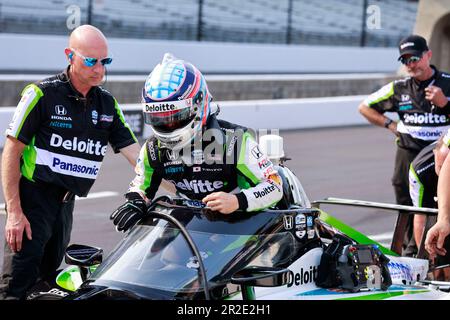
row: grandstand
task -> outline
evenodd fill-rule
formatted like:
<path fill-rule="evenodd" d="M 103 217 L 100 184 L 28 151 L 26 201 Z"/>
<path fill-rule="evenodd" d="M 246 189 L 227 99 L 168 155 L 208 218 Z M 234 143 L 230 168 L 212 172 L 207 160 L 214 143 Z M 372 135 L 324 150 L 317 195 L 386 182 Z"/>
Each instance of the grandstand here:
<path fill-rule="evenodd" d="M 365 33 L 365 45 L 370 46 L 391 47 L 396 45 L 401 37 L 412 32 L 417 10 L 417 1 L 399 0 L 323 0 L 319 1 L 297 0 L 171 0 L 159 1 L 136 0 L 0 0 L 0 33 L 68 34 L 70 30 L 66 27 L 66 21 L 69 15 L 66 11 L 69 5 L 78 5 L 81 11 L 81 23 L 90 23 L 99 27 L 110 37 L 135 38 L 140 39 L 193 40 L 230 42 L 265 43 L 357 46 L 361 45 L 361 36 Z M 366 5 L 378 5 L 381 11 L 381 29 L 363 29 L 364 10 Z"/>

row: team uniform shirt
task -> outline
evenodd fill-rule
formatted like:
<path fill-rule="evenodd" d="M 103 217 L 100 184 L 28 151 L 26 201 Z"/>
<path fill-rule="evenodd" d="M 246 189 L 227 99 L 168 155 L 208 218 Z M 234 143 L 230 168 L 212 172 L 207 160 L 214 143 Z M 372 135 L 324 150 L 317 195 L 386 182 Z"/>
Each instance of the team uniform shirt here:
<path fill-rule="evenodd" d="M 200 200 L 209 194 L 221 191 L 236 194 L 239 202 L 239 208 L 248 211 L 254 211 L 264 209 L 274 205 L 281 199 L 283 194 L 281 178 L 270 160 L 260 151 L 257 143 L 247 129 L 216 118 L 213 114 L 208 120 L 202 142 L 201 147 L 191 146 L 187 152 L 177 154 L 173 151 L 165 148 L 161 148 L 158 141 L 155 137 L 148 139 L 141 149 L 136 168 L 136 175 L 128 190 L 129 193 L 138 192 L 144 199 L 153 199 L 163 178 L 174 185 L 178 192 L 190 199 Z M 214 143 L 210 143 L 211 139 L 205 139 L 207 132 L 215 132 Z"/>
<path fill-rule="evenodd" d="M 418 207 L 437 208 L 437 201 L 434 200 L 437 195 L 437 189 L 438 177 L 435 171 L 435 162 L 433 150 L 438 142 L 434 142 L 423 149 L 416 157 L 410 166 L 409 175 L 409 189 L 411 198 L 414 206 Z"/>
<path fill-rule="evenodd" d="M 74 193 L 79 196 L 86 196 L 98 175 L 109 142 L 116 153 L 123 148 L 138 141 L 128 125 L 116 100 L 109 92 L 100 87 L 92 87 L 85 98 L 72 87 L 67 71 L 57 75 L 29 85 L 23 90 L 21 99 L 17 107 L 12 121 L 6 131 L 6 135 L 13 137 L 26 144 L 21 161 L 21 174 L 30 181 L 54 184 Z"/>
<path fill-rule="evenodd" d="M 376 92 L 370 95 L 363 103 L 381 113 L 388 112 L 396 112 L 399 116 L 399 121 L 397 125 L 397 130 L 400 134 L 397 146 L 407 149 L 418 151 L 437 139 L 450 128 L 450 120 L 447 114 L 440 114 L 440 107 L 433 107 L 431 103 L 425 99 L 425 88 L 431 85 L 440 87 L 447 98 L 450 102 L 450 75 L 446 73 L 441 72 L 432 66 L 434 73 L 433 77 L 426 81 L 420 82 L 410 77 L 394 81 L 386 85 Z"/>

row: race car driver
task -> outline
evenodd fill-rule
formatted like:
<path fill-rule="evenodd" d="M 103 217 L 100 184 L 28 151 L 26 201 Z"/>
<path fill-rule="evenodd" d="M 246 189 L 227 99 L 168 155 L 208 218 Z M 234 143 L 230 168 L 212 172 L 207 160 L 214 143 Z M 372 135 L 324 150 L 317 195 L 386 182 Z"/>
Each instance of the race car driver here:
<path fill-rule="evenodd" d="M 162 179 L 172 183 L 178 192 L 190 199 L 200 200 L 212 210 L 225 214 L 230 214 L 237 210 L 252 211 L 265 209 L 277 203 L 283 195 L 281 178 L 271 162 L 260 150 L 257 143 L 247 128 L 218 119 L 215 112 L 210 111 L 212 98 L 203 75 L 195 66 L 188 62 L 176 58 L 170 54 L 166 54 L 162 62 L 155 67 L 147 79 L 142 93 L 144 118 L 146 124 L 150 125 L 154 132 L 154 136 L 147 140 L 141 149 L 136 169 L 136 175 L 125 196 L 127 201 L 111 214 L 111 218 L 118 231 L 126 231 L 142 217 L 150 200 L 154 198 Z"/>
<path fill-rule="evenodd" d="M 442 166 L 449 152 L 449 147 L 444 141 L 449 141 L 442 136 L 439 140 L 424 148 L 411 163 L 409 174 L 410 186 L 410 193 L 413 205 L 418 207 L 437 208 L 438 206 L 436 195 L 437 195 L 438 176 Z M 426 215 L 415 214 L 414 219 L 414 235 L 416 243 L 420 244 L 424 232 L 427 232 L 426 225 Z M 438 266 L 450 263 L 450 238 L 447 238 L 445 245 L 447 252 L 444 256 L 438 255 L 434 263 Z M 449 278 L 450 274 L 446 274 L 442 280 Z M 444 276 L 438 273 L 434 275 L 437 277 Z M 434 216 L 434 223 L 437 221 Z"/>
<path fill-rule="evenodd" d="M 430 64 L 432 53 L 423 37 L 416 35 L 411 35 L 399 41 L 399 60 L 404 65 L 409 76 L 389 83 L 371 95 L 360 104 L 359 109 L 360 113 L 371 123 L 389 129 L 396 137 L 397 148 L 392 183 L 394 189 L 397 203 L 403 205 L 412 205 L 408 190 L 408 173 L 410 164 L 421 150 L 444 134 L 450 126 L 450 74 L 439 71 L 436 67 Z M 417 249 L 412 234 L 412 221 L 408 221 L 407 233 L 405 237 L 405 244 L 402 254 L 408 256 L 414 255 Z M 400 119 L 398 123 L 385 116 L 384 112 L 396 112 Z"/>

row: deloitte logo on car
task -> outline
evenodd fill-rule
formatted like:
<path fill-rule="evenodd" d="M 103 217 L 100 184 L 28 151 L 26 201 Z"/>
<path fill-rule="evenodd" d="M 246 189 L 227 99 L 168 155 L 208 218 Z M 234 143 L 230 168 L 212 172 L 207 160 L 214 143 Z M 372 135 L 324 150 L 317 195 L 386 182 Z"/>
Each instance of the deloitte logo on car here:
<path fill-rule="evenodd" d="M 176 106 L 173 104 L 166 103 L 163 103 L 159 104 L 145 105 L 145 112 L 158 112 L 171 111 L 176 110 Z"/>
<path fill-rule="evenodd" d="M 311 266 L 310 265 L 309 270 L 304 270 L 302 267 L 299 272 L 294 273 L 291 269 L 288 275 L 288 280 L 287 287 L 306 285 L 307 284 L 312 283 L 316 280 L 318 272 L 318 266 Z"/>

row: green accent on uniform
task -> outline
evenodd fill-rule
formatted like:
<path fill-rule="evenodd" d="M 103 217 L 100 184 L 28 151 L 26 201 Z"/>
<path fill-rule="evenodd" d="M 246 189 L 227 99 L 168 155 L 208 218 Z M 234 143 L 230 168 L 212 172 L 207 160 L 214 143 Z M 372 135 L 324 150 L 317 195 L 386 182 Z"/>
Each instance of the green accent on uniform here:
<path fill-rule="evenodd" d="M 422 290 L 412 291 L 406 290 L 408 291 L 391 292 L 387 292 L 372 294 L 362 296 L 343 298 L 335 299 L 338 300 L 383 300 L 395 297 L 406 295 L 416 294 L 429 292 L 431 290 Z"/>
<path fill-rule="evenodd" d="M 341 221 L 321 210 L 320 209 L 320 214 L 319 218 L 326 223 L 339 230 L 343 233 L 351 238 L 360 244 L 373 244 L 378 245 L 381 252 L 388 255 L 395 256 L 399 256 L 398 254 L 386 248 L 377 242 L 369 238 L 365 235 L 347 225 Z"/>
<path fill-rule="evenodd" d="M 381 101 L 386 100 L 393 96 L 394 94 L 394 85 L 392 81 L 391 83 L 387 85 L 390 85 L 390 90 L 383 96 L 369 103 L 369 106 L 379 103 Z"/>
<path fill-rule="evenodd" d="M 24 177 L 31 181 L 35 181 L 33 179 L 33 175 L 35 170 L 37 153 L 34 145 L 35 143 L 35 136 L 34 136 L 31 141 L 29 145 L 25 146 L 22 157 L 23 161 L 23 163 L 21 167 L 21 172 Z"/>
<path fill-rule="evenodd" d="M 17 131 L 15 138 L 18 138 L 20 132 L 26 119 L 30 113 L 34 108 L 41 97 L 44 95 L 42 91 L 39 87 L 34 84 L 29 84 L 31 85 L 26 86 L 22 92 L 21 95 L 23 95 L 26 90 L 31 87 L 35 91 L 36 95 L 36 96 L 32 101 L 27 107 L 27 109 L 22 119 Z"/>
<path fill-rule="evenodd" d="M 410 174 L 413 174 L 419 186 L 418 193 L 419 193 L 418 198 L 418 207 L 422 207 L 423 201 L 424 187 L 416 173 L 411 162 L 410 167 Z"/>
<path fill-rule="evenodd" d="M 242 190 L 251 188 L 252 186 L 245 177 L 240 174 L 238 174 L 237 177 L 237 181 L 238 187 Z"/>
<path fill-rule="evenodd" d="M 129 131 L 132 136 L 134 141 L 137 143 L 138 141 L 133 132 L 126 121 L 124 117 L 123 113 L 118 104 L 117 100 L 114 97 L 115 108 L 118 115 L 120 119 L 123 124 Z"/>
<path fill-rule="evenodd" d="M 151 166 L 148 158 L 147 145 L 147 143 L 145 143 L 143 148 L 145 148 L 143 153 L 144 155 L 143 163 L 144 165 L 144 177 L 145 177 L 143 185 L 140 186 L 140 188 L 145 194 L 146 189 L 150 187 L 151 181 L 154 171 L 154 170 Z"/>
<path fill-rule="evenodd" d="M 247 166 L 245 163 L 247 150 L 246 149 L 246 143 L 247 139 L 253 139 L 253 137 L 247 132 L 245 132 L 243 136 L 242 144 L 238 160 L 237 169 L 251 181 L 256 185 L 256 184 L 260 183 L 261 180 L 256 177 Z"/>

